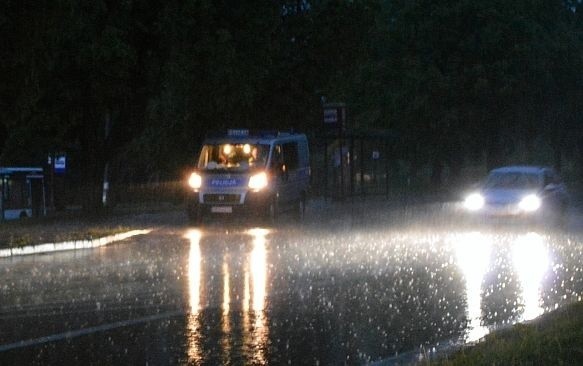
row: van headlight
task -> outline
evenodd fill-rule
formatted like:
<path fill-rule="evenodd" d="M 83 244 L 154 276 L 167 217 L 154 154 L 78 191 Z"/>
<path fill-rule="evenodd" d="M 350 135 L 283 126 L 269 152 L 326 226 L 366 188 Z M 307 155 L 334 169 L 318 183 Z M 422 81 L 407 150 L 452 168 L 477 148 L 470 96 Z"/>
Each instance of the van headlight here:
<path fill-rule="evenodd" d="M 476 211 L 481 209 L 484 205 L 484 199 L 482 195 L 478 193 L 473 193 L 469 195 L 465 199 L 464 203 L 464 207 L 469 210 L 472 211 Z"/>
<path fill-rule="evenodd" d="M 255 191 L 259 191 L 265 188 L 268 184 L 268 180 L 267 175 L 265 172 L 261 172 L 254 175 L 250 177 L 248 187 L 253 190 Z"/>
<path fill-rule="evenodd" d="M 189 186 L 194 189 L 200 189 L 202 185 L 202 178 L 198 173 L 194 172 L 190 175 L 188 182 Z"/>
<path fill-rule="evenodd" d="M 530 194 L 532 195 L 525 196 L 519 203 L 519 207 L 524 211 L 529 212 L 533 212 L 539 209 L 541 205 L 541 201 L 539 197 L 534 194 Z"/>

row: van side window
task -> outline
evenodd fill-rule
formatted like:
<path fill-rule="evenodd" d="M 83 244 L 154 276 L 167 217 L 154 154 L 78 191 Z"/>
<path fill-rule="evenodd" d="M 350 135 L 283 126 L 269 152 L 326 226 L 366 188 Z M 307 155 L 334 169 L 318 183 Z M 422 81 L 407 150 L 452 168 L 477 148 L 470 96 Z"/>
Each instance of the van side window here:
<path fill-rule="evenodd" d="M 283 154 L 283 150 L 281 145 L 275 145 L 273 148 L 273 152 L 271 162 L 271 168 L 275 168 L 276 169 L 280 167 L 284 162 Z"/>
<path fill-rule="evenodd" d="M 283 148 L 285 164 L 288 170 L 296 170 L 299 166 L 299 161 L 298 146 L 296 142 L 287 143 L 283 144 Z"/>

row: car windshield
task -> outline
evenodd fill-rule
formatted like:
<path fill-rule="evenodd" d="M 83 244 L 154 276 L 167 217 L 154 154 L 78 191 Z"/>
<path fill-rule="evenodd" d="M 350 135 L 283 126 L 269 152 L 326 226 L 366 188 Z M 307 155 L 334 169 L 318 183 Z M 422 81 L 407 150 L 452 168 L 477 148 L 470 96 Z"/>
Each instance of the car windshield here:
<path fill-rule="evenodd" d="M 484 187 L 488 189 L 536 189 L 539 185 L 538 175 L 530 173 L 514 172 L 493 172 L 487 178 Z"/>
<path fill-rule="evenodd" d="M 223 144 L 208 144 L 203 146 L 198 163 L 198 168 L 208 170 L 215 170 L 219 169 L 226 170 L 246 171 L 252 168 L 265 167 L 269 149 L 268 145 L 242 143 L 231 144 L 233 143 L 225 143 Z"/>

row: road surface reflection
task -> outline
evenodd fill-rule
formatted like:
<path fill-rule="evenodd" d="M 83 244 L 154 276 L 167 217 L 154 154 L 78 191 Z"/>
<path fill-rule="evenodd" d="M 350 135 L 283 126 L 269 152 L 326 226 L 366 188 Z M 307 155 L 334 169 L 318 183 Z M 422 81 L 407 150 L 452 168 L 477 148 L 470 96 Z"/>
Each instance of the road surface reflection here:
<path fill-rule="evenodd" d="M 240 314 L 231 314 L 231 308 L 242 309 L 241 320 L 243 345 L 251 359 L 247 361 L 257 364 L 267 364 L 266 352 L 268 343 L 268 328 L 265 307 L 267 295 L 267 253 L 266 249 L 268 230 L 256 228 L 245 232 L 251 239 L 252 248 L 249 253 L 245 253 L 244 261 L 239 263 L 243 265 L 231 274 L 231 262 L 241 258 L 232 258 L 232 253 L 226 251 L 222 257 L 221 273 L 222 281 L 221 326 L 222 340 L 220 353 L 225 357 L 223 361 L 228 362 L 232 352 L 233 330 L 232 317 L 236 317 Z M 204 341 L 202 337 L 204 331 L 201 327 L 201 312 L 203 303 L 207 306 L 214 301 L 205 297 L 211 292 L 203 286 L 204 271 L 203 260 L 201 253 L 201 239 L 204 234 L 198 230 L 190 230 L 185 236 L 190 242 L 190 247 L 188 265 L 188 292 L 190 311 L 188 318 L 187 333 L 189 337 L 188 350 L 189 361 L 196 364 L 201 362 L 206 358 L 202 351 Z M 238 281 L 241 268 L 243 273 L 243 284 Z M 211 275 L 213 282 L 218 280 Z M 239 296 L 242 287 L 243 297 Z M 237 295 L 232 298 L 232 293 Z"/>
<path fill-rule="evenodd" d="M 298 226 L 288 225 L 273 231 L 215 225 L 200 230 L 173 226 L 140 238 L 73 256 L 65 253 L 12 259 L 1 262 L 2 286 L 0 346 L 13 353 L 0 355 L 0 364 L 50 364 L 53 358 L 92 362 L 96 355 L 107 354 L 107 364 L 361 364 L 433 349 L 450 342 L 471 342 L 498 328 L 527 320 L 580 299 L 583 290 L 582 233 L 529 231 L 518 228 L 488 228 L 480 231 L 424 226 L 374 226 L 366 228 Z"/>
<path fill-rule="evenodd" d="M 455 236 L 453 242 L 458 265 L 461 269 L 466 285 L 466 310 L 468 322 L 465 341 L 470 342 L 477 341 L 491 331 L 484 325 L 482 303 L 484 278 L 489 271 L 496 271 L 492 258 L 492 250 L 493 244 L 496 239 L 492 233 L 471 232 Z M 522 309 L 516 309 L 519 321 L 527 321 L 535 318 L 544 312 L 543 306 L 542 281 L 549 267 L 548 250 L 543 238 L 540 234 L 533 232 L 519 234 L 509 242 L 511 249 L 510 254 L 514 269 L 514 273 L 519 281 L 519 292 L 516 304 Z M 508 251 L 502 250 L 495 253 L 498 262 L 502 261 L 501 255 L 505 255 Z"/>
<path fill-rule="evenodd" d="M 185 236 L 190 240 L 190 245 L 188 265 L 188 290 L 190 310 L 188 317 L 188 329 L 187 333 L 190 338 L 188 344 L 188 352 L 189 360 L 199 364 L 202 359 L 200 347 L 200 328 L 199 313 L 201 301 L 200 297 L 201 291 L 201 278 L 202 274 L 201 265 L 201 256 L 200 243 L 201 233 L 197 230 L 192 230 Z"/>
<path fill-rule="evenodd" d="M 528 234 L 517 237 L 512 246 L 512 255 L 515 269 L 519 278 L 521 286 L 521 297 L 524 309 L 520 320 L 527 321 L 536 318 L 544 312 L 542 305 L 543 301 L 541 292 L 543 279 L 549 267 L 548 248 L 541 235 L 534 233 L 528 233 Z"/>
<path fill-rule="evenodd" d="M 209 360 L 208 351 L 220 354 L 220 363 L 238 359 L 245 363 L 264 364 L 274 360 L 274 353 L 281 352 L 282 340 L 295 339 L 294 328 L 311 331 L 306 336 L 316 341 L 323 337 L 334 342 L 327 351 L 348 346 L 335 332 L 348 332 L 349 337 L 360 335 L 353 343 L 370 354 L 378 354 L 426 339 L 426 345 L 446 339 L 468 342 L 477 341 L 496 328 L 519 321 L 530 320 L 545 312 L 545 282 L 551 266 L 550 252 L 546 236 L 533 232 L 442 232 L 404 231 L 368 233 L 353 233 L 335 238 L 315 238 L 312 245 L 303 242 L 291 233 L 274 234 L 265 229 L 251 229 L 229 234 L 225 236 L 191 229 L 185 236 L 190 242 L 188 265 L 188 299 L 190 311 L 187 328 L 189 362 L 196 363 Z M 321 358 L 333 362 L 341 360 L 332 356 Z M 272 234 L 278 241 L 271 244 Z"/>
<path fill-rule="evenodd" d="M 454 244 L 458 264 L 462 271 L 465 281 L 466 301 L 468 325 L 467 336 L 466 341 L 470 342 L 475 341 L 483 337 L 489 332 L 487 328 L 482 325 L 482 310 L 481 305 L 482 283 L 487 270 L 490 264 L 490 260 L 492 245 L 489 237 L 476 232 L 458 236 Z"/>

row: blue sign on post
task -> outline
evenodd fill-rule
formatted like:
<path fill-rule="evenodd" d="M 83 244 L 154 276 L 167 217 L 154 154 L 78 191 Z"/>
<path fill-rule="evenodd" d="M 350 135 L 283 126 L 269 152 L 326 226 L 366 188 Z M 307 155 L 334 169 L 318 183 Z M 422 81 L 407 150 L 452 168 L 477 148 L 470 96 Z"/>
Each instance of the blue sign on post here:
<path fill-rule="evenodd" d="M 323 106 L 323 121 L 325 126 L 342 129 L 344 127 L 346 120 L 346 107 L 344 103 L 328 103 Z"/>
<path fill-rule="evenodd" d="M 66 171 L 66 156 L 64 155 L 56 155 L 54 159 L 54 172 L 57 174 L 64 174 Z"/>

